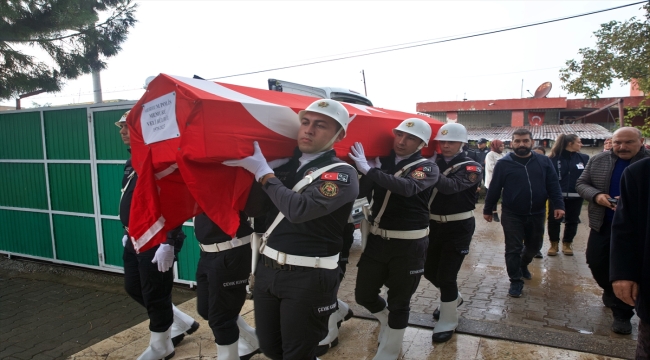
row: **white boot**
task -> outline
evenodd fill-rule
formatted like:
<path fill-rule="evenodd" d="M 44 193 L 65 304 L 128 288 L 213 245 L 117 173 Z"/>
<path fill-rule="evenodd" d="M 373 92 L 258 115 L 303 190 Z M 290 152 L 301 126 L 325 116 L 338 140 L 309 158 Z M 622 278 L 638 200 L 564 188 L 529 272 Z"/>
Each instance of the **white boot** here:
<path fill-rule="evenodd" d="M 379 320 L 380 326 L 380 330 L 378 338 L 378 343 L 382 343 L 382 339 L 388 327 L 388 323 L 389 309 L 385 308 L 379 312 L 371 314 L 373 315 Z"/>
<path fill-rule="evenodd" d="M 171 340 L 171 326 L 167 331 L 163 332 L 151 332 L 150 338 L 150 342 L 148 347 L 138 358 L 138 360 L 158 360 L 163 359 L 167 360 L 173 357 L 175 353 L 174 351 L 174 347 Z"/>
<path fill-rule="evenodd" d="M 192 317 L 179 310 L 176 306 L 172 304 L 173 314 L 173 323 L 171 329 L 171 334 L 172 342 L 175 348 L 182 340 L 187 332 L 188 335 L 195 332 L 199 327 L 199 323 L 195 321 Z"/>
<path fill-rule="evenodd" d="M 457 299 L 450 302 L 441 302 L 440 309 L 440 318 L 433 331 L 432 341 L 439 343 L 448 341 L 452 336 L 454 331 L 458 325 L 458 315 L 457 308 L 459 300 Z"/>
<path fill-rule="evenodd" d="M 338 326 L 340 327 L 342 321 L 346 321 L 348 320 L 354 315 L 349 306 L 344 301 L 337 299 L 338 304 L 338 308 L 337 312 L 339 320 L 338 321 Z"/>
<path fill-rule="evenodd" d="M 256 335 L 256 330 L 247 324 L 243 317 L 238 316 L 237 320 L 237 324 L 239 329 L 238 354 L 239 357 L 237 359 L 247 360 L 254 355 L 260 353 L 259 343 L 258 339 Z"/>
<path fill-rule="evenodd" d="M 316 353 L 317 356 L 321 356 L 325 354 L 329 349 L 338 345 L 338 341 L 339 329 L 337 324 L 339 323 L 339 316 L 338 312 L 334 312 L 329 316 L 328 323 L 328 333 L 323 340 L 319 341 L 318 347 Z"/>
<path fill-rule="evenodd" d="M 239 360 L 238 347 L 238 341 L 236 341 L 232 344 L 228 345 L 221 345 L 217 344 L 217 360 Z"/>
<path fill-rule="evenodd" d="M 402 329 L 394 329 L 387 327 L 385 331 L 384 337 L 381 342 L 379 346 L 376 354 L 373 360 L 395 360 L 399 357 L 401 350 L 402 343 L 404 335 L 406 328 Z"/>

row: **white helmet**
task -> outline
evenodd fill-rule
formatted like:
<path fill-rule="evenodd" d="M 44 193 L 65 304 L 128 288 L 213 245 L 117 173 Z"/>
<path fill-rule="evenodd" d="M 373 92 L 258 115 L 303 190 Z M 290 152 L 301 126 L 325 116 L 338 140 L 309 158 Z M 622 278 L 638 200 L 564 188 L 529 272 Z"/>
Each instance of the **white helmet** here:
<path fill-rule="evenodd" d="M 130 110 L 127 110 L 120 119 L 116 122 L 115 123 L 116 126 L 121 128 L 124 123 L 126 123 L 126 120 L 130 112 Z"/>
<path fill-rule="evenodd" d="M 143 88 L 146 89 L 147 89 L 149 84 L 151 84 L 149 83 L 157 77 L 155 76 L 150 76 L 146 78 L 145 83 Z"/>
<path fill-rule="evenodd" d="M 468 143 L 468 134 L 466 128 L 462 124 L 456 123 L 447 123 L 442 126 L 439 130 L 434 140 L 441 141 L 455 141 L 464 143 Z"/>
<path fill-rule="evenodd" d="M 300 121 L 306 112 L 313 112 L 322 114 L 327 116 L 333 119 L 341 125 L 344 132 L 346 132 L 350 120 L 348 111 L 340 102 L 330 99 L 321 99 L 316 101 L 309 105 L 306 109 L 299 112 L 298 116 Z"/>
<path fill-rule="evenodd" d="M 431 127 L 427 122 L 421 119 L 417 118 L 409 118 L 401 122 L 399 126 L 393 129 L 393 133 L 395 134 L 395 131 L 401 131 L 415 136 L 419 138 L 424 141 L 424 146 L 428 146 L 428 143 L 431 137 L 432 132 Z"/>

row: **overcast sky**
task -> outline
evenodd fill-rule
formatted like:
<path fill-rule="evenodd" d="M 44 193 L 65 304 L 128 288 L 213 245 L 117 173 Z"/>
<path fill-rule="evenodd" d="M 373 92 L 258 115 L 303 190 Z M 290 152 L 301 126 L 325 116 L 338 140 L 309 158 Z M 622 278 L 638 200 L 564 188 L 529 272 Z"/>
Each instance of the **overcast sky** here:
<path fill-rule="evenodd" d="M 259 2 L 245 1 L 138 1 L 137 20 L 119 54 L 107 60 L 108 68 L 101 75 L 104 100 L 118 99 L 137 100 L 143 93 L 142 87 L 146 78 L 161 73 L 191 77 L 194 73 L 206 79 L 332 58 L 333 56 L 394 45 L 457 36 L 564 17 L 635 2 L 631 1 L 452 1 L 411 2 L 401 1 L 326 1 Z M 567 60 L 577 57 L 578 49 L 595 45 L 593 34 L 602 22 L 644 17 L 639 5 L 574 19 L 486 36 L 313 65 L 229 78 L 216 81 L 267 89 L 267 78 L 273 78 L 317 86 L 344 87 L 364 93 L 361 70 L 365 71 L 368 97 L 379 107 L 415 113 L 415 103 L 431 101 L 521 98 L 522 80 L 525 98 L 546 80 L 554 85 L 548 97 L 576 97 L 561 89 L 559 70 Z M 23 99 L 23 107 L 30 107 L 32 103 L 60 105 L 92 101 L 92 78 L 89 74 L 66 84 L 60 94 L 47 93 Z M 620 86 L 618 82 L 601 97 L 629 96 L 629 85 Z M 14 105 L 14 101 L 5 101 L 1 105 Z"/>

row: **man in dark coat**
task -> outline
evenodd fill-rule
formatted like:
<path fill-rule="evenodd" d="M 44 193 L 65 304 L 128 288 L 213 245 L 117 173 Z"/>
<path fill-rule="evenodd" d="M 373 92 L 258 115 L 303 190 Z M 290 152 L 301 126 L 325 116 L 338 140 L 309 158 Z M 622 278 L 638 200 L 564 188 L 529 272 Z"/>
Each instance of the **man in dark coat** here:
<path fill-rule="evenodd" d="M 635 307 L 637 314 L 640 320 L 638 329 L 636 359 L 646 359 L 650 357 L 650 227 L 650 158 L 639 161 L 625 169 L 621 179 L 620 194 L 612 224 L 612 232 L 610 244 L 610 278 L 615 295 L 621 300 L 627 304 Z"/>

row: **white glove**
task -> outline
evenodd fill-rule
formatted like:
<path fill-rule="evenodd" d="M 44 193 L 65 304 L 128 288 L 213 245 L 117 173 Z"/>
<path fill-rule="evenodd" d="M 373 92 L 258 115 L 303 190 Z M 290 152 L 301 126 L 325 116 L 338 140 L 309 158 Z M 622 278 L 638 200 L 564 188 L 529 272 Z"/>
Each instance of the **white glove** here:
<path fill-rule="evenodd" d="M 280 159 L 273 160 L 269 162 L 268 161 L 268 166 L 272 169 L 274 169 L 283 165 L 287 163 L 292 159 L 290 158 L 282 158 Z"/>
<path fill-rule="evenodd" d="M 129 238 L 128 235 L 124 235 L 122 239 L 123 247 L 125 247 Z"/>
<path fill-rule="evenodd" d="M 250 172 L 254 175 L 256 180 L 258 180 L 263 176 L 267 174 L 273 173 L 273 171 L 266 161 L 260 149 L 257 140 L 254 143 L 254 154 L 243 159 L 239 160 L 228 160 L 223 162 L 224 165 L 229 166 L 238 167 L 242 167 Z"/>
<path fill-rule="evenodd" d="M 371 167 L 368 162 L 365 156 L 364 150 L 362 144 L 359 142 L 355 142 L 354 146 L 351 147 L 351 151 L 348 155 L 355 163 L 357 168 L 361 173 L 365 175 L 369 171 Z"/>
<path fill-rule="evenodd" d="M 160 244 L 158 249 L 156 251 L 152 263 L 157 263 L 159 272 L 164 272 L 168 271 L 172 267 L 174 260 L 175 256 L 174 251 L 174 246 L 167 244 Z"/>
<path fill-rule="evenodd" d="M 371 168 L 381 168 L 381 162 L 379 157 L 377 157 L 373 160 L 367 160 L 368 164 L 370 167 Z"/>

